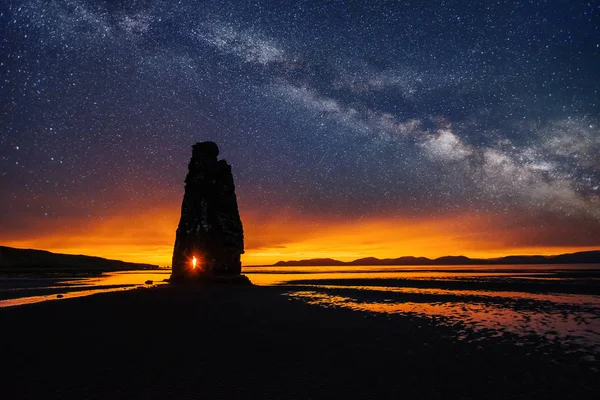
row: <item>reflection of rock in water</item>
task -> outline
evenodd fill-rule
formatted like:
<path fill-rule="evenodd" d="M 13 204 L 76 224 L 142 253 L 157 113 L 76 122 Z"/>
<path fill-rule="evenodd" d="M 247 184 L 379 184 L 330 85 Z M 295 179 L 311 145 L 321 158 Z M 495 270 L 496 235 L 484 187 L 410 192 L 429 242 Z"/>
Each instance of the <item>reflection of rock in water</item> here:
<path fill-rule="evenodd" d="M 213 142 L 202 142 L 194 144 L 187 177 L 180 221 L 177 229 L 172 264 L 172 279 L 177 280 L 194 278 L 200 275 L 216 275 L 239 276 L 241 272 L 240 254 L 244 253 L 243 229 L 238 209 L 231 166 L 224 160 L 216 160 L 219 153 L 217 145 Z"/>

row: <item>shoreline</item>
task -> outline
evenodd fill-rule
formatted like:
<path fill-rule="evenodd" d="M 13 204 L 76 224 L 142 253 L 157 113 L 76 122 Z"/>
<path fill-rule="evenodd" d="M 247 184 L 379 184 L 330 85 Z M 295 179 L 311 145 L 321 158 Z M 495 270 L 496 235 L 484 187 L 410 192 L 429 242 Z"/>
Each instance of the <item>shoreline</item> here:
<path fill-rule="evenodd" d="M 509 339 L 484 339 L 474 342 L 457 341 L 454 328 L 440 324 L 436 318 L 364 313 L 343 309 L 322 308 L 282 295 L 291 288 L 251 286 L 237 288 L 205 285 L 160 286 L 0 309 L 3 331 L 1 356 L 10 366 L 1 392 L 13 398 L 93 397 L 97 398 L 156 397 L 198 397 L 247 398 L 261 396 L 269 398 L 382 398 L 404 396 L 414 397 L 481 398 L 580 396 L 592 398 L 599 389 L 598 374 L 574 355 L 557 348 L 552 353 L 537 351 L 534 345 L 518 345 Z"/>

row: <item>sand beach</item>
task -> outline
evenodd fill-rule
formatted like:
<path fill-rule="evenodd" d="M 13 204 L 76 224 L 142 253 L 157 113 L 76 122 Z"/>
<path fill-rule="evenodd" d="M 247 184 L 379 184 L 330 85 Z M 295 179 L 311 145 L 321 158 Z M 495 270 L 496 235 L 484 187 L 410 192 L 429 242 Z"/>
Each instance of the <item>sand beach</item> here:
<path fill-rule="evenodd" d="M 600 387 L 594 359 L 583 360 L 576 354 L 546 346 L 542 352 L 534 343 L 518 343 L 509 335 L 472 341 L 457 341 L 455 328 L 437 323 L 436 318 L 359 312 L 348 309 L 319 307 L 289 295 L 290 288 L 285 286 L 258 286 L 242 287 L 187 285 L 160 286 L 0 309 L 2 332 L 0 355 L 5 365 L 2 377 L 2 397 L 9 399 L 26 398 L 295 398 L 299 399 L 336 398 L 454 398 L 458 399 L 553 398 L 595 398 Z"/>

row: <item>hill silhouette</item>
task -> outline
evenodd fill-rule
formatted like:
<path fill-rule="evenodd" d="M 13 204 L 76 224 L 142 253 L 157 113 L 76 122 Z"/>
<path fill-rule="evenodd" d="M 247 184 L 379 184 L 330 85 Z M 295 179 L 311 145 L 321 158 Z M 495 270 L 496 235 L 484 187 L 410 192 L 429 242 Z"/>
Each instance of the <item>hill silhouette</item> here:
<path fill-rule="evenodd" d="M 524 264 L 575 264 L 600 263 L 600 250 L 589 251 L 549 256 L 533 255 L 534 256 L 513 255 L 499 258 L 487 259 L 470 258 L 465 256 L 446 256 L 433 259 L 422 257 L 405 256 L 397 258 L 392 258 L 380 259 L 373 257 L 362 258 L 347 262 L 337 260 L 329 258 L 314 259 L 293 261 L 280 261 L 274 264 L 274 266 L 357 266 L 408 265 L 501 265 Z"/>
<path fill-rule="evenodd" d="M 54 271 L 58 270 L 79 271 L 98 271 L 144 270 L 159 269 L 158 265 L 136 263 L 113 260 L 92 256 L 63 254 L 40 250 L 11 248 L 13 247 L 0 246 L 0 272 L 27 270 Z"/>

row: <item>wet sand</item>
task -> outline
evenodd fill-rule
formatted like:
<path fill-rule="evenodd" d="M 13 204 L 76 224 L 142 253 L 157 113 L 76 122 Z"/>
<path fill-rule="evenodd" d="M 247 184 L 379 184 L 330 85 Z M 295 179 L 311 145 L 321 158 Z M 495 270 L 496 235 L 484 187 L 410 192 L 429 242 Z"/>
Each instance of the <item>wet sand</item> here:
<path fill-rule="evenodd" d="M 457 340 L 455 328 L 437 323 L 436 319 L 414 316 L 364 313 L 340 308 L 324 308 L 282 295 L 291 289 L 284 287 L 232 287 L 164 286 L 0 309 L 2 335 L 0 356 L 5 365 L 0 392 L 3 398 L 289 398 L 498 398 L 594 398 L 600 389 L 599 374 L 587 363 L 557 346 L 554 351 L 538 351 L 532 343 L 518 345 L 505 337 L 466 342 Z"/>

